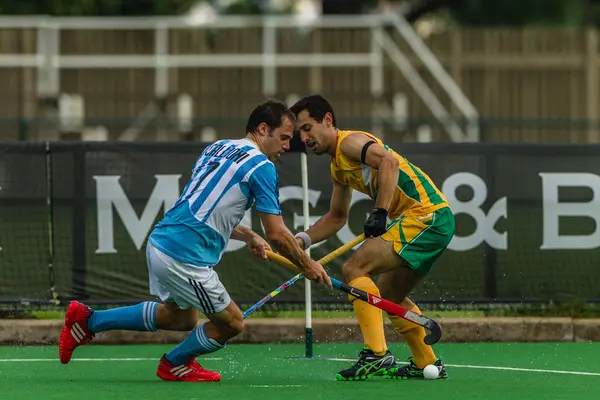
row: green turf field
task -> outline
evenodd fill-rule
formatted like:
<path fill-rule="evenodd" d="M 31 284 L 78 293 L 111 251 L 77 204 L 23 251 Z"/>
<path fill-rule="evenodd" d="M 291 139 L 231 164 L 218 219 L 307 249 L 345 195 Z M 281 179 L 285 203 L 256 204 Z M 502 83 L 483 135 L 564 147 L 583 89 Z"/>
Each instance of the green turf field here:
<path fill-rule="evenodd" d="M 171 346 L 88 346 L 78 349 L 72 362 L 62 366 L 57 359 L 57 347 L 0 347 L 0 400 L 38 399 L 71 399 L 101 400 L 110 399 L 178 400 L 205 399 L 209 400 L 276 399 L 288 400 L 343 399 L 465 399 L 504 400 L 539 399 L 547 400 L 562 399 L 592 400 L 600 398 L 600 343 L 483 343 L 478 344 L 439 344 L 436 349 L 449 366 L 450 379 L 443 381 L 394 381 L 377 378 L 362 382 L 339 382 L 334 379 L 335 373 L 352 362 L 359 348 L 355 344 L 317 345 L 315 359 L 291 358 L 303 354 L 303 345 L 231 345 L 223 351 L 199 360 L 205 367 L 222 372 L 222 381 L 218 383 L 195 383 L 161 382 L 155 375 L 157 360 Z M 401 359 L 409 354 L 403 344 L 392 344 L 390 349 Z"/>

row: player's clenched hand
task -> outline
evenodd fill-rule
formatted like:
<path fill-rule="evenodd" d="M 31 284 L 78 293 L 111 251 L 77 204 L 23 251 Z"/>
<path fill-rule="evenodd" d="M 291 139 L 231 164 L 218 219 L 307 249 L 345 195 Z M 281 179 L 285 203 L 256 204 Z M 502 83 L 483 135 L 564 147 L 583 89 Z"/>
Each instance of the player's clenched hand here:
<path fill-rule="evenodd" d="M 266 252 L 267 250 L 272 251 L 270 246 L 263 238 L 258 235 L 254 235 L 252 239 L 247 242 L 247 245 L 252 254 L 257 257 L 266 260 L 267 256 Z"/>
<path fill-rule="evenodd" d="M 367 220 L 364 225 L 364 232 L 366 237 L 377 237 L 383 235 L 386 231 L 386 226 L 388 211 L 382 208 L 375 208 L 370 214 Z"/>
<path fill-rule="evenodd" d="M 306 268 L 303 272 L 304 276 L 308 279 L 332 287 L 331 281 L 327 273 L 321 264 L 311 259 Z"/>

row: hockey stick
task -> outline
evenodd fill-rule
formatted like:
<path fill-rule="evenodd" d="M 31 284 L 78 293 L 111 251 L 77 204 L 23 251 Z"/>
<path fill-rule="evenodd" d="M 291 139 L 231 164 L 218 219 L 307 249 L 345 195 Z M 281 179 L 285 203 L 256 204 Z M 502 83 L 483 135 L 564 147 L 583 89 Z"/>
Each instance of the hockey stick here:
<path fill-rule="evenodd" d="M 406 308 L 387 300 L 343 283 L 333 277 L 329 277 L 334 287 L 340 290 L 389 313 L 419 325 L 428 330 L 430 332 L 424 337 L 424 342 L 429 345 L 435 344 L 441 339 L 442 331 L 438 323 L 432 319 L 421 314 L 418 314 Z M 297 269 L 294 264 L 283 256 L 267 251 L 267 255 L 270 259 L 279 263 L 285 266 Z"/>
<path fill-rule="evenodd" d="M 243 317 L 246 318 L 264 304 L 287 288 L 291 286 L 296 282 L 304 277 L 302 274 L 297 274 L 289 280 L 284 283 L 279 287 L 263 298 L 244 312 Z M 325 265 L 337 258 L 365 240 L 364 233 L 342 246 L 320 259 L 318 262 Z"/>

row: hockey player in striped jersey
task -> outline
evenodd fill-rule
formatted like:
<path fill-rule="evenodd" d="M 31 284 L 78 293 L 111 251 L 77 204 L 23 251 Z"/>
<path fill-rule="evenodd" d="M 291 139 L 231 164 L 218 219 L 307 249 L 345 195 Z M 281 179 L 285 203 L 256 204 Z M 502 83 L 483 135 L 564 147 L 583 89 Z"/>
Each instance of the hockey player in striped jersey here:
<path fill-rule="evenodd" d="M 293 132 L 295 117 L 282 102 L 268 100 L 255 108 L 248 119 L 245 138 L 238 140 L 221 140 L 205 148 L 193 168 L 191 177 L 178 200 L 150 234 L 146 247 L 150 292 L 160 298 L 161 302 L 144 302 L 137 305 L 102 311 L 94 310 L 80 302 L 72 302 L 68 307 L 60 338 L 59 355 L 61 363 L 69 363 L 75 348 L 91 341 L 96 333 L 112 330 L 155 331 L 159 329 L 191 331 L 188 337 L 160 359 L 157 371 L 158 378 L 171 381 L 220 381 L 220 374 L 203 368 L 194 360 L 197 356 L 214 352 L 223 348 L 228 341 L 242 332 L 244 328 L 243 315 L 221 282 L 215 269 L 230 239 L 244 241 L 255 256 L 266 260 L 266 249 L 271 250 L 269 245 L 261 236 L 249 229 L 239 225 L 247 210 L 254 204 L 263 224 L 267 238 L 276 250 L 299 266 L 308 279 L 331 286 L 329 278 L 322 266 L 307 256 L 283 222 L 278 196 L 278 177 L 273 162 L 289 148 Z M 197 326 L 197 310 L 206 315 L 210 322 Z"/>

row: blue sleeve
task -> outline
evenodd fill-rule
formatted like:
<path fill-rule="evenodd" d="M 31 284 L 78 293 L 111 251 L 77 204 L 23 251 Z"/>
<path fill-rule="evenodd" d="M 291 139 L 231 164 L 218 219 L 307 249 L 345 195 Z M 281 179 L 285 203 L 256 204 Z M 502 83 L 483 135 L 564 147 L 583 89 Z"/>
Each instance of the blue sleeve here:
<path fill-rule="evenodd" d="M 249 182 L 250 189 L 256 200 L 256 210 L 263 213 L 269 214 L 280 215 L 282 214 L 279 201 L 279 181 L 275 166 L 271 163 L 267 162 L 255 170 L 250 177 Z"/>

